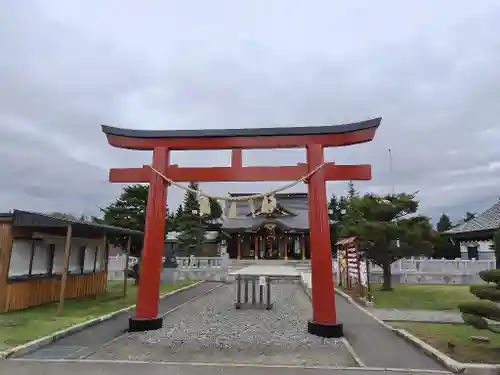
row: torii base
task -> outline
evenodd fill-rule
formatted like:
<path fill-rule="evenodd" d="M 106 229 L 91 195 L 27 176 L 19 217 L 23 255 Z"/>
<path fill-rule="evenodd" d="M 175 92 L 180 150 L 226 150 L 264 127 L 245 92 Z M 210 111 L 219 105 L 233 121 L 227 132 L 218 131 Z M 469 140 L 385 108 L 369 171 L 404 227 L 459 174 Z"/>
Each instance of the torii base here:
<path fill-rule="evenodd" d="M 162 328 L 163 323 L 163 319 L 162 318 L 150 319 L 141 319 L 129 318 L 129 325 L 128 332 L 140 332 L 153 330 L 157 330 L 161 328 Z"/>
<path fill-rule="evenodd" d="M 312 321 L 308 321 L 308 333 L 321 337 L 328 338 L 339 338 L 344 336 L 343 331 L 343 324 L 329 324 L 317 323 Z"/>

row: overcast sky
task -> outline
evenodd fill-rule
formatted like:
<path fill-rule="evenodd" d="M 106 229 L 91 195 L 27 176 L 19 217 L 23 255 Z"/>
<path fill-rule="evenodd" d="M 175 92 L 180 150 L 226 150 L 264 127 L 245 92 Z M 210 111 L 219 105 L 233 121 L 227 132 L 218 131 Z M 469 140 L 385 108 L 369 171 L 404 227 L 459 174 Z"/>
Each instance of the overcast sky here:
<path fill-rule="evenodd" d="M 393 149 L 394 168 L 393 179 L 397 191 L 418 191 L 423 212 L 435 218 L 445 211 L 456 219 L 466 211 L 482 211 L 498 200 L 500 179 L 500 2 L 496 0 L 404 1 L 261 0 L 243 1 L 88 0 L 0 1 L 0 210 L 7 211 L 14 208 L 45 212 L 58 211 L 92 214 L 118 196 L 122 186 L 107 183 L 109 167 L 136 167 L 150 162 L 150 153 L 115 149 L 108 145 L 99 124 L 148 129 L 185 129 L 263 127 L 301 125 L 332 125 L 380 116 L 384 118 L 373 143 L 326 151 L 326 160 L 342 163 L 373 163 L 373 181 L 356 183 L 360 190 L 388 194 L 391 189 L 388 149 Z M 304 150 L 244 151 L 244 165 L 291 165 L 306 159 Z M 187 166 L 229 166 L 230 151 L 202 152 L 175 152 L 171 162 Z M 208 193 L 262 192 L 282 183 L 244 184 L 204 184 Z M 171 207 L 178 203 L 183 193 L 173 187 L 168 193 Z M 328 193 L 343 193 L 347 183 L 328 183 Z"/>

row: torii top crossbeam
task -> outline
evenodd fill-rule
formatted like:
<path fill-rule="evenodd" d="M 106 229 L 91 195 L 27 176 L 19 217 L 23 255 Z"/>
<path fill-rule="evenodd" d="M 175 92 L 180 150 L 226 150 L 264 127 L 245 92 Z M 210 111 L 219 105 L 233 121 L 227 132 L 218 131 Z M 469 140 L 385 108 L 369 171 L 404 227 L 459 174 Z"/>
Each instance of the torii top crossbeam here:
<path fill-rule="evenodd" d="M 382 118 L 375 118 L 367 121 L 335 126 L 272 128 L 213 130 L 136 130 L 102 126 L 110 145 L 121 148 L 143 150 L 152 150 L 159 147 L 163 147 L 169 150 L 232 149 L 231 167 L 189 168 L 170 165 L 161 171 L 174 180 L 180 182 L 196 181 L 200 182 L 213 181 L 296 181 L 308 172 L 308 164 L 300 163 L 296 166 L 266 167 L 243 167 L 241 149 L 298 148 L 313 144 L 323 147 L 344 146 L 372 141 Z M 333 163 L 328 163 L 323 167 L 325 181 L 340 180 L 371 180 L 371 165 L 337 165 Z M 151 169 L 147 167 L 141 168 L 111 168 L 110 173 L 110 182 L 121 183 L 146 183 L 150 181 Z"/>
<path fill-rule="evenodd" d="M 317 144 L 327 147 L 345 146 L 367 142 L 372 140 L 381 121 L 381 117 L 364 121 L 342 125 L 326 126 L 266 128 L 244 129 L 230 129 L 224 130 L 220 129 L 200 130 L 138 130 L 117 128 L 103 125 L 102 130 L 106 135 L 110 145 L 120 148 L 140 150 L 151 150 L 157 147 L 166 147 L 171 150 L 231 149 L 237 148 L 246 149 L 296 148 L 304 147 L 308 144 Z"/>

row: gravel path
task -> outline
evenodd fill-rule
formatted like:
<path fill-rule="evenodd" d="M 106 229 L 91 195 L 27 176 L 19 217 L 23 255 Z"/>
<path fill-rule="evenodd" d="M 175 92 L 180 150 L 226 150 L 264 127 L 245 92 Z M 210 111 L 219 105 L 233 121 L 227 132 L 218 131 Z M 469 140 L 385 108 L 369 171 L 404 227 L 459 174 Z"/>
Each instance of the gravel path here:
<path fill-rule="evenodd" d="M 421 310 L 390 309 L 379 308 L 368 308 L 368 310 L 378 318 L 384 321 L 407 321 L 418 322 L 441 323 L 463 323 L 463 319 L 461 313 L 457 311 L 443 311 Z"/>
<path fill-rule="evenodd" d="M 161 330 L 128 335 L 104 348 L 89 358 L 96 359 L 109 359 L 188 362 L 206 362 L 285 365 L 328 366 L 356 366 L 350 355 L 340 340 L 320 338 L 307 333 L 307 321 L 312 314 L 310 301 L 299 285 L 277 284 L 272 286 L 274 307 L 272 311 L 260 310 L 236 310 L 233 305 L 236 292 L 234 285 L 225 286 L 191 303 L 184 306 L 165 317 L 164 326 Z"/>

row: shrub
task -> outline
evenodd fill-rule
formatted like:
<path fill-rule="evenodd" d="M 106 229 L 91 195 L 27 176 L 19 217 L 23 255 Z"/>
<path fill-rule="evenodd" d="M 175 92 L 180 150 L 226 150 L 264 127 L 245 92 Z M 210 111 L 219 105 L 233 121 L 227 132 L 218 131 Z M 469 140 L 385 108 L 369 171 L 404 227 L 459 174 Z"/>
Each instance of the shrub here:
<path fill-rule="evenodd" d="M 500 302 L 500 269 L 494 269 L 479 272 L 481 279 L 490 284 L 480 285 L 474 285 L 470 287 L 470 292 L 480 300 L 460 304 L 458 307 L 462 314 L 465 323 L 479 330 L 488 330 L 495 333 L 500 333 L 500 328 L 492 326 L 487 320 L 500 322 L 500 306 L 496 303 Z"/>
<path fill-rule="evenodd" d="M 489 270 L 484 270 L 479 272 L 479 277 L 486 282 L 491 283 L 499 284 L 500 284 L 500 269 L 491 269 Z"/>

